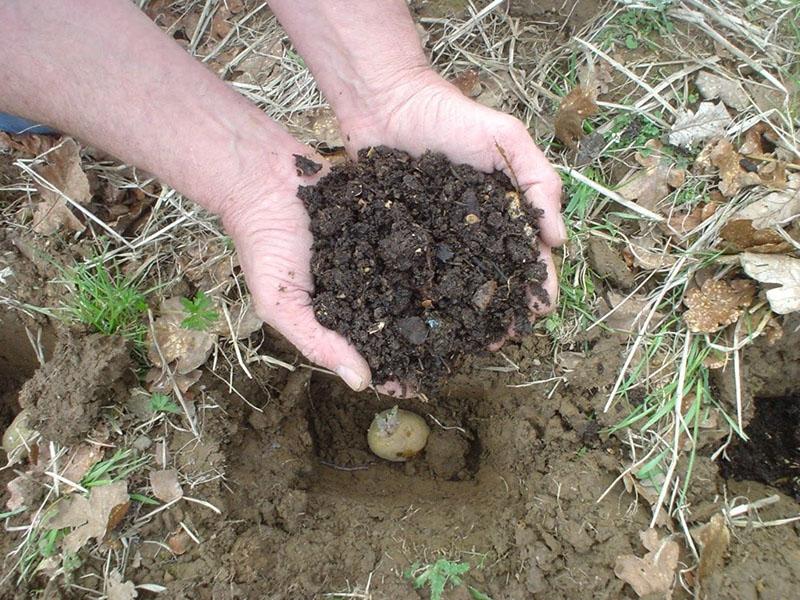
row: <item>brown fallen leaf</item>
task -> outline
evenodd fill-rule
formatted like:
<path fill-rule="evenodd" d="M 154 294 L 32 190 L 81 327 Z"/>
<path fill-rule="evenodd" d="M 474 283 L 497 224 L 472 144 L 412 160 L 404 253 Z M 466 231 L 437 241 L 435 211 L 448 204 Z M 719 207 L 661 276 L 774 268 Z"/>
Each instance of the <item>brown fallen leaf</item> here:
<path fill-rule="evenodd" d="M 183 491 L 178 479 L 177 470 L 171 469 L 167 470 L 153 471 L 150 474 L 150 483 L 155 497 L 164 502 L 167 503 L 180 498 L 183 496 Z"/>
<path fill-rule="evenodd" d="M 630 237 L 628 241 L 628 246 L 626 250 L 635 265 L 646 270 L 655 270 L 669 268 L 673 266 L 678 260 L 676 256 L 668 252 L 669 247 L 664 244 L 663 249 L 659 248 L 658 242 L 650 235 L 645 235 Z"/>
<path fill-rule="evenodd" d="M 609 91 L 609 87 L 613 80 L 613 75 L 610 64 L 604 61 L 598 63 L 588 62 L 578 70 L 578 79 L 580 84 L 584 89 L 591 90 L 594 94 L 595 100 L 598 95 L 605 94 Z"/>
<path fill-rule="evenodd" d="M 26 157 L 36 157 L 51 149 L 56 144 L 61 141 L 57 136 L 34 134 L 14 135 L 3 132 L 0 132 L 0 149 L 11 150 L 22 153 Z"/>
<path fill-rule="evenodd" d="M 64 539 L 64 547 L 66 551 L 75 552 L 85 545 L 88 540 L 93 537 L 100 543 L 109 528 L 109 521 L 114 509 L 129 502 L 127 490 L 127 481 L 123 480 L 109 484 L 92 488 L 88 498 L 80 495 L 75 495 L 61 500 L 58 505 L 58 511 L 45 525 L 51 529 L 74 528 Z"/>
<path fill-rule="evenodd" d="M 680 236 L 684 236 L 691 232 L 712 216 L 713 216 L 720 205 L 715 202 L 712 201 L 699 204 L 690 211 L 676 211 L 667 218 L 666 225 L 667 233 L 675 233 Z"/>
<path fill-rule="evenodd" d="M 176 555 L 180 555 L 185 554 L 193 540 L 191 538 L 185 531 L 181 529 L 170 536 L 167 540 L 167 544 L 172 552 Z"/>
<path fill-rule="evenodd" d="M 785 190 L 777 191 L 768 194 L 762 198 L 749 204 L 734 214 L 731 219 L 748 219 L 752 221 L 752 225 L 757 229 L 763 229 L 775 226 L 787 225 L 800 217 L 800 174 L 792 174 L 787 181 Z"/>
<path fill-rule="evenodd" d="M 681 187 L 685 181 L 686 172 L 676 167 L 669 156 L 661 152 L 663 145 L 657 139 L 650 139 L 645 144 L 646 152 L 636 152 L 635 158 L 644 169 L 633 169 L 623 179 L 617 189 L 618 193 L 628 200 L 635 201 L 641 206 L 652 211 L 656 210 L 658 204 L 670 193 L 672 189 Z"/>
<path fill-rule="evenodd" d="M 62 144 L 47 155 L 49 163 L 38 169 L 38 174 L 59 191 L 54 191 L 47 186 L 37 184 L 41 200 L 35 205 L 32 228 L 39 234 L 50 235 L 63 228 L 75 232 L 81 232 L 86 228 L 73 213 L 63 196 L 67 196 L 73 201 L 82 205 L 87 204 L 91 196 L 88 179 L 82 169 L 79 148 L 76 142 L 68 137 Z"/>
<path fill-rule="evenodd" d="M 610 290 L 607 295 L 608 306 L 603 315 L 611 313 L 604 321 L 607 326 L 613 329 L 629 333 L 636 333 L 646 317 L 649 301 L 644 295 L 639 294 L 631 296 L 626 296 Z M 664 316 L 656 311 L 650 323 L 658 323 Z"/>
<path fill-rule="evenodd" d="M 720 229 L 720 238 L 728 243 L 724 248 L 726 252 L 737 252 L 748 251 L 769 254 L 784 253 L 792 249 L 792 245 L 788 242 L 774 229 L 756 229 L 751 219 L 731 219 Z"/>
<path fill-rule="evenodd" d="M 481 84 L 478 69 L 470 68 L 462 71 L 452 78 L 451 82 L 458 88 L 461 93 L 470 98 L 476 98 L 481 92 Z"/>
<path fill-rule="evenodd" d="M 761 283 L 776 284 L 777 286 L 766 290 L 766 297 L 773 311 L 778 314 L 787 314 L 800 311 L 800 259 L 782 255 L 760 254 L 746 252 L 740 255 L 740 263 L 748 276 Z"/>
<path fill-rule="evenodd" d="M 769 346 L 774 346 L 779 340 L 783 338 L 784 334 L 783 326 L 779 320 L 773 316 L 767 323 L 764 332 L 765 337 Z"/>
<path fill-rule="evenodd" d="M 67 466 L 62 475 L 66 479 L 75 483 L 79 483 L 93 465 L 103 459 L 104 452 L 101 446 L 86 443 L 82 443 L 71 451 L 68 459 Z"/>
<path fill-rule="evenodd" d="M 263 325 L 263 320 L 258 317 L 254 307 L 250 304 L 237 303 L 228 308 L 234 333 L 237 339 L 245 339 L 260 329 Z M 231 329 L 224 317 L 222 309 L 217 311 L 220 317 L 217 321 L 210 325 L 207 331 L 211 333 L 215 333 L 224 338 L 231 338 Z"/>
<path fill-rule="evenodd" d="M 153 326 L 155 337 L 151 331 L 148 335 L 148 357 L 155 366 L 163 369 L 167 365 L 174 363 L 174 370 L 177 374 L 184 375 L 203 365 L 208 358 L 218 338 L 217 334 L 207 331 L 188 329 L 182 326 L 184 319 L 189 316 L 183 306 L 181 297 L 173 297 L 163 300 L 160 309 L 160 315 L 156 320 Z M 167 364 L 162 364 L 162 355 Z"/>
<path fill-rule="evenodd" d="M 231 30 L 233 26 L 228 20 L 231 16 L 231 11 L 226 6 L 222 5 L 217 10 L 212 19 L 211 26 L 211 32 L 213 37 L 218 40 L 223 39 Z"/>
<path fill-rule="evenodd" d="M 735 196 L 741 188 L 759 184 L 761 180 L 757 172 L 749 172 L 742 167 L 742 158 L 729 141 L 725 140 L 719 140 L 710 151 L 709 157 L 712 165 L 718 168 L 720 178 L 719 189 L 724 196 L 729 197 Z"/>
<path fill-rule="evenodd" d="M 709 369 L 719 369 L 724 367 L 728 362 L 728 354 L 719 350 L 712 349 L 702 362 L 704 366 Z"/>
<path fill-rule="evenodd" d="M 702 102 L 696 112 L 688 110 L 678 116 L 668 136 L 669 144 L 685 148 L 689 148 L 710 139 L 720 137 L 725 134 L 725 129 L 732 123 L 732 119 L 722 103 Z"/>
<path fill-rule="evenodd" d="M 757 172 L 763 184 L 769 188 L 780 190 L 786 189 L 788 183 L 788 179 L 786 167 L 786 163 L 781 160 L 775 160 L 773 161 L 765 162 L 759 165 Z"/>
<path fill-rule="evenodd" d="M 577 86 L 562 99 L 554 120 L 555 135 L 562 143 L 573 149 L 577 149 L 578 143 L 583 137 L 583 120 L 598 113 L 598 107 L 596 103 L 597 91 L 580 86 Z"/>
<path fill-rule="evenodd" d="M 153 367 L 145 374 L 145 381 L 148 391 L 155 393 L 171 393 L 173 390 L 173 380 L 181 392 L 185 394 L 192 386 L 199 381 L 202 375 L 202 370 L 196 369 L 184 374 L 175 373 L 171 379 L 169 373 L 165 370 L 157 367 Z"/>
<path fill-rule="evenodd" d="M 698 571 L 698 577 L 701 587 L 707 581 L 709 576 L 722 567 L 727 549 L 730 542 L 730 532 L 722 514 L 716 512 L 708 523 L 696 528 L 691 531 L 692 537 L 700 547 L 700 553 Z"/>
<path fill-rule="evenodd" d="M 640 533 L 642 543 L 648 551 L 643 558 L 632 555 L 624 555 L 618 556 L 615 563 L 614 572 L 617 577 L 630 585 L 638 596 L 659 595 L 663 597 L 669 597 L 679 556 L 679 547 L 676 542 L 667 538 L 659 540 L 657 530 L 649 529 Z"/>
<path fill-rule="evenodd" d="M 684 320 L 691 331 L 697 333 L 711 333 L 717 331 L 730 324 L 736 322 L 747 307 L 752 303 L 755 293 L 755 288 L 749 280 L 739 279 L 731 281 L 710 279 L 699 288 L 693 288 L 686 293 L 683 301 L 690 308 L 683 315 Z"/>
<path fill-rule="evenodd" d="M 779 137 L 771 126 L 767 122 L 759 121 L 745 132 L 743 141 L 739 148 L 739 152 L 744 155 L 755 155 L 759 157 L 769 154 L 774 151 L 776 143 L 779 141 Z"/>
<path fill-rule="evenodd" d="M 6 506 L 9 511 L 13 511 L 23 507 L 32 507 L 35 501 L 41 494 L 42 488 L 41 484 L 36 482 L 30 473 L 25 473 L 19 475 L 7 483 L 6 487 L 9 493 L 9 496 L 6 502 Z"/>

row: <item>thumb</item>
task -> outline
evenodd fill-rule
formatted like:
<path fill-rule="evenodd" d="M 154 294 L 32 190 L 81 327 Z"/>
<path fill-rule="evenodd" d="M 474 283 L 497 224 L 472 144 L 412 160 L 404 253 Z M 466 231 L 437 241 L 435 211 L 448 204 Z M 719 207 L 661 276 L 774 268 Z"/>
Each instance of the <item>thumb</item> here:
<path fill-rule="evenodd" d="M 310 304 L 297 304 L 283 307 L 279 314 L 273 314 L 268 322 L 276 329 L 310 361 L 335 372 L 352 390 L 361 391 L 371 384 L 371 373 L 367 363 L 354 347 L 340 334 L 324 327 L 316 319 Z"/>

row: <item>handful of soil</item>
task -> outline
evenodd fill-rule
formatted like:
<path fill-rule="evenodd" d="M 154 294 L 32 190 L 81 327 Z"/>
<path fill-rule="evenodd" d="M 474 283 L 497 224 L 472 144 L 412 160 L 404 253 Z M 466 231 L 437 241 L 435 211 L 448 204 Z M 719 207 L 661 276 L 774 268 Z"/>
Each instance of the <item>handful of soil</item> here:
<path fill-rule="evenodd" d="M 380 147 L 360 151 L 358 162 L 338 165 L 314 186 L 301 187 L 298 193 L 310 214 L 314 241 L 311 268 L 315 283 L 314 309 L 319 322 L 349 339 L 370 364 L 375 384 L 393 380 L 434 387 L 464 355 L 477 353 L 504 336 L 512 324 L 518 334 L 530 331 L 529 294 L 545 303 L 550 301 L 541 285 L 547 275 L 544 263 L 538 262 L 537 220 L 541 212 L 523 201 L 506 175 L 500 172 L 482 173 L 469 166 L 451 164 L 443 155 L 427 152 L 417 160 L 401 151 Z"/>

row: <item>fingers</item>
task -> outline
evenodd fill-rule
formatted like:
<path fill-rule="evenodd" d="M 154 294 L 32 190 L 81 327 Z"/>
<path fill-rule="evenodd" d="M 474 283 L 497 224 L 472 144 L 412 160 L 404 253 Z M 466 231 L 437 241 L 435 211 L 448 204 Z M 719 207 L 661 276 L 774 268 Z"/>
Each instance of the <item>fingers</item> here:
<path fill-rule="evenodd" d="M 336 372 L 350 388 L 359 392 L 370 385 L 371 377 L 369 366 L 354 347 L 341 335 L 319 324 L 310 305 L 293 302 L 282 307 L 278 314 L 273 314 L 268 321 L 275 328 L 309 360 L 325 368 Z"/>
<path fill-rule="evenodd" d="M 533 206 L 542 210 L 543 214 L 539 221 L 541 239 L 547 245 L 553 247 L 561 246 L 567 240 L 567 234 L 561 213 L 561 180 L 540 149 L 536 146 L 522 123 L 516 120 L 511 129 L 511 134 L 502 139 L 501 146 L 506 158 L 500 157 L 498 167 L 516 181 L 526 198 Z"/>
<path fill-rule="evenodd" d="M 542 286 L 547 293 L 549 302 L 544 304 L 541 299 L 532 294 L 530 298 L 529 305 L 531 312 L 536 316 L 543 316 L 549 314 L 557 306 L 558 300 L 558 274 L 552 256 L 550 247 L 544 244 L 539 244 L 539 260 L 545 263 L 547 270 L 547 277 Z"/>
<path fill-rule="evenodd" d="M 374 389 L 380 394 L 391 396 L 395 398 L 402 399 L 412 398 L 417 396 L 418 392 L 415 386 L 401 383 L 400 381 L 391 380 L 379 385 Z"/>

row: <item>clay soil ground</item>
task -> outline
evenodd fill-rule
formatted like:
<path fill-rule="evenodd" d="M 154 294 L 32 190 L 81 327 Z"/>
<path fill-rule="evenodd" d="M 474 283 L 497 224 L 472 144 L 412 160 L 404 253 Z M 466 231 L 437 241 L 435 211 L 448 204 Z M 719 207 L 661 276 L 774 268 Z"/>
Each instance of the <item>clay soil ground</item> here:
<path fill-rule="evenodd" d="M 404 574 L 411 566 L 430 564 L 441 558 L 471 566 L 463 585 L 446 590 L 443 599 L 672 598 L 779 599 L 795 597 L 800 583 L 800 525 L 780 520 L 798 515 L 798 429 L 800 425 L 800 318 L 788 316 L 782 323 L 782 339 L 757 339 L 741 353 L 739 386 L 730 368 L 711 371 L 709 386 L 720 405 L 733 411 L 739 397 L 750 443 L 733 442 L 724 459 L 712 460 L 712 452 L 729 430 L 722 421 L 707 426 L 707 439 L 676 463 L 676 477 L 692 477 L 683 502 L 687 509 L 658 521 L 658 543 L 677 542 L 678 560 L 668 574 L 668 592 L 639 593 L 615 571 L 620 557 L 646 557 L 641 535 L 650 528 L 653 499 L 633 476 L 621 477 L 631 463 L 630 434 L 611 431 L 631 407 L 617 402 L 604 411 L 629 347 L 630 335 L 597 327 L 570 335 L 569 352 L 554 354 L 553 334 L 540 328 L 497 352 L 473 357 L 436 392 L 423 399 L 396 400 L 368 391 L 356 395 L 330 375 L 302 365 L 302 358 L 267 327 L 258 329 L 242 343 L 270 359 L 250 361 L 245 374 L 231 347 L 220 341 L 185 398 L 198 433 L 193 432 L 182 412 L 155 415 L 141 404 L 142 368 L 123 341 L 47 315 L 31 307 L 59 307 L 64 291 L 56 264 L 71 264 L 91 255 L 92 241 L 37 235 L 18 221 L 19 198 L 31 192 L 17 186 L 16 153 L 0 154 L 0 196 L 8 223 L 0 238 L 0 272 L 3 281 L 0 321 L 0 417 L 4 428 L 23 406 L 45 418 L 48 437 L 68 449 L 87 439 L 98 441 L 106 458 L 118 448 L 131 448 L 149 460 L 127 476 L 128 492 L 151 496 L 150 471 L 176 469 L 186 499 L 152 514 L 153 506 L 134 500 L 110 530 L 82 548 L 80 566 L 18 579 L 19 544 L 30 516 L 9 516 L 0 544 L 3 558 L 2 598 L 134 598 L 108 578 L 131 582 L 140 598 L 286 599 L 351 598 L 398 600 L 431 598 L 428 589 L 415 589 Z M 375 413 L 398 404 L 425 417 L 432 431 L 425 453 L 409 463 L 384 463 L 368 451 L 365 433 Z M 150 278 L 176 267 L 181 277 L 168 277 L 159 294 L 190 296 L 204 285 L 212 265 L 221 280 L 235 282 L 237 270 L 210 259 L 230 250 L 201 241 L 181 249 L 193 259 L 160 262 Z M 595 2 L 580 2 L 569 12 L 559 3 L 512 3 L 518 19 L 561 44 L 602 10 Z M 700 567 L 685 533 L 708 523 L 723 514 L 730 543 L 709 542 Z M 463 8 L 462 2 L 422 3 L 416 14 L 424 25 Z M 18 465 L 0 471 L 2 488 L 27 468 Z M 642 562 L 645 580 L 656 581 L 658 559 Z M 596 258 L 594 268 L 607 267 L 605 285 L 616 290 L 611 266 Z M 772 498 L 756 510 L 752 502 Z M 45 488 L 31 496 L 42 502 Z"/>

